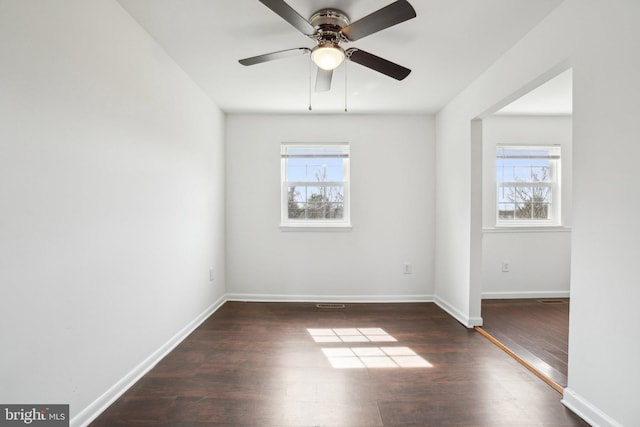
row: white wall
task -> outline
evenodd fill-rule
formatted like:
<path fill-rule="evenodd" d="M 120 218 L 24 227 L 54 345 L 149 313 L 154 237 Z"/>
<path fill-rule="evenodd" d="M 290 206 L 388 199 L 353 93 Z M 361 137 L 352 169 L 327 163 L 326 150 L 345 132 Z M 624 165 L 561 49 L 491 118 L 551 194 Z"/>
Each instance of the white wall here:
<path fill-rule="evenodd" d="M 375 301 L 418 300 L 431 299 L 433 293 L 434 199 L 434 147 L 433 118 L 425 116 L 360 116 L 348 114 L 340 116 L 318 115 L 275 116 L 267 115 L 228 115 L 226 123 L 227 205 L 227 280 L 230 297 L 239 299 Z M 348 141 L 351 146 L 351 231 L 325 232 L 282 231 L 279 227 L 280 215 L 280 142 L 331 142 Z M 403 262 L 412 263 L 413 274 L 403 275 Z"/>
<path fill-rule="evenodd" d="M 570 231 L 487 231 L 483 232 L 482 251 L 482 299 L 531 298 L 565 298 L 570 296 L 570 279 L 571 235 Z M 502 261 L 508 261 L 509 272 L 502 271 Z"/>
<path fill-rule="evenodd" d="M 145 366 L 140 364 L 208 310 L 224 295 L 223 115 L 114 0 L 46 0 L 40 1 L 0 0 L 0 266 L 1 305 L 0 316 L 0 403 L 70 403 L 73 426 L 83 424 Z M 215 284 L 209 283 L 209 266 L 215 267 Z"/>
<path fill-rule="evenodd" d="M 482 209 L 471 210 L 471 162 L 482 162 L 471 148 L 470 121 L 493 112 L 562 70 L 572 66 L 574 79 L 573 150 L 573 190 L 571 284 L 572 307 L 570 317 L 568 386 L 563 401 L 595 426 L 640 426 L 640 411 L 637 404 L 637 385 L 640 378 L 640 340 L 636 339 L 640 321 L 640 288 L 637 283 L 640 227 L 636 217 L 640 207 L 637 160 L 640 156 L 640 130 L 638 126 L 640 81 L 637 77 L 640 61 L 637 51 L 637 42 L 640 38 L 640 3 L 635 0 L 596 1 L 567 0 L 438 114 L 436 121 L 437 184 L 436 293 L 456 310 L 469 317 L 479 314 L 479 301 L 471 298 L 475 291 L 471 286 L 471 255 L 472 233 L 482 232 L 470 226 Z M 461 158 L 468 165 L 460 169 Z"/>
<path fill-rule="evenodd" d="M 571 116 L 520 116 L 494 115 L 483 120 L 483 179 L 482 294 L 483 298 L 517 298 L 568 297 L 570 288 L 570 253 L 571 197 L 572 185 Z M 495 164 L 496 148 L 497 144 L 521 145 L 560 144 L 561 156 L 562 228 L 526 229 L 504 227 L 496 229 L 496 191 Z M 505 259 L 509 261 L 509 272 L 502 272 L 502 263 Z"/>

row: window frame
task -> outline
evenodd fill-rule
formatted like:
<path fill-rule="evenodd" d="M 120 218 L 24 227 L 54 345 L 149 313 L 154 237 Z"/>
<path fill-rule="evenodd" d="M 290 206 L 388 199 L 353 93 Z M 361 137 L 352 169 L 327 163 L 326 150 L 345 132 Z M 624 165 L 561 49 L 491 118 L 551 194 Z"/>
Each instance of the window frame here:
<path fill-rule="evenodd" d="M 318 142 L 312 143 L 290 142 L 284 142 L 280 144 L 281 174 L 280 182 L 281 186 L 281 209 L 280 229 L 285 230 L 335 231 L 347 231 L 351 229 L 350 210 L 350 144 L 346 142 Z M 340 148 L 343 152 L 342 168 L 343 181 L 330 181 L 324 182 L 325 185 L 341 186 L 343 190 L 343 206 L 342 219 L 331 219 L 289 218 L 289 187 L 293 185 L 310 187 L 309 183 L 319 184 L 315 181 L 288 181 L 288 168 L 289 150 L 335 150 Z"/>
<path fill-rule="evenodd" d="M 546 227 L 562 227 L 562 188 L 561 183 L 562 149 L 561 145 L 557 144 L 529 144 L 525 145 L 503 144 L 497 144 L 494 160 L 495 186 L 495 204 L 494 202 L 496 228 L 524 228 L 531 227 L 535 228 Z M 549 219 L 510 219 L 500 218 L 500 192 L 504 185 L 504 181 L 499 179 L 498 161 L 501 152 L 504 153 L 504 150 L 519 151 L 546 151 L 550 161 L 549 168 L 549 181 L 547 185 L 541 181 L 534 185 L 531 185 L 537 181 L 530 180 L 521 182 L 513 181 L 506 182 L 514 187 L 519 187 L 536 186 L 541 187 L 548 186 L 551 192 L 551 196 L 549 202 Z"/>

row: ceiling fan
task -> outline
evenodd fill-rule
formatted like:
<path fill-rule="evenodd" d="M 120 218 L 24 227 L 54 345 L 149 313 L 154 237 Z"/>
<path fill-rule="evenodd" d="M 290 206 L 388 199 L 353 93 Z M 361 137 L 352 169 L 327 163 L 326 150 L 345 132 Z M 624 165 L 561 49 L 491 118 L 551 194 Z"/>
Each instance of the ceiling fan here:
<path fill-rule="evenodd" d="M 299 14 L 283 0 L 258 0 L 305 35 L 316 41 L 316 46 L 312 48 L 303 47 L 279 51 L 243 59 L 238 62 L 243 65 L 248 66 L 297 55 L 311 54 L 311 58 L 318 67 L 315 88 L 316 92 L 330 90 L 333 71 L 343 62 L 345 58 L 376 71 L 398 80 L 402 80 L 408 76 L 411 70 L 387 60 L 357 48 L 342 49 L 341 44 L 355 41 L 382 30 L 416 17 L 416 13 L 413 7 L 405 0 L 398 0 L 354 22 L 350 22 L 349 17 L 343 12 L 337 9 L 329 8 L 318 10 L 307 20 Z"/>

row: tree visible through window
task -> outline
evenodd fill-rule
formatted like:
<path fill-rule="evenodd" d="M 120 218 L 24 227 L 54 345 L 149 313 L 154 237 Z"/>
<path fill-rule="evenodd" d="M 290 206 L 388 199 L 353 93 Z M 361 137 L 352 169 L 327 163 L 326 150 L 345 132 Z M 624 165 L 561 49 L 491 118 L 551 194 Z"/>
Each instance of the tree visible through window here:
<path fill-rule="evenodd" d="M 560 202 L 559 172 L 560 164 L 560 146 L 498 146 L 496 158 L 497 198 L 497 224 L 515 224 L 519 222 L 549 224 L 559 224 Z"/>
<path fill-rule="evenodd" d="M 349 169 L 349 144 L 281 144 L 282 191 L 282 225 L 318 225 L 322 226 L 345 225 L 349 224 L 348 195 Z"/>

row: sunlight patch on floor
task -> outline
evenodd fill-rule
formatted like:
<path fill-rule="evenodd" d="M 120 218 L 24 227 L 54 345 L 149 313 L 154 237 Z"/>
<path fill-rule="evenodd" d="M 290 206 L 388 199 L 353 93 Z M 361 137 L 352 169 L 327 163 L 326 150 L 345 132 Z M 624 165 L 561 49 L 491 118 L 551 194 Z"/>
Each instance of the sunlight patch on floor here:
<path fill-rule="evenodd" d="M 321 349 L 323 353 L 333 368 L 340 369 L 381 368 L 422 368 L 433 367 L 430 363 L 416 353 L 411 348 L 404 346 L 390 346 L 368 347 L 325 347 Z M 316 343 L 391 343 L 398 341 L 381 328 L 310 328 L 306 329 Z"/>
<path fill-rule="evenodd" d="M 421 368 L 432 367 L 431 364 L 408 347 L 365 347 L 337 348 L 322 348 L 322 351 L 326 356 L 332 367 L 339 369 L 368 368 Z"/>
<path fill-rule="evenodd" d="M 309 328 L 308 331 L 315 341 L 320 343 L 325 342 L 396 342 L 397 340 L 380 328 L 337 328 L 331 329 L 327 328 L 321 329 L 317 329 Z"/>

